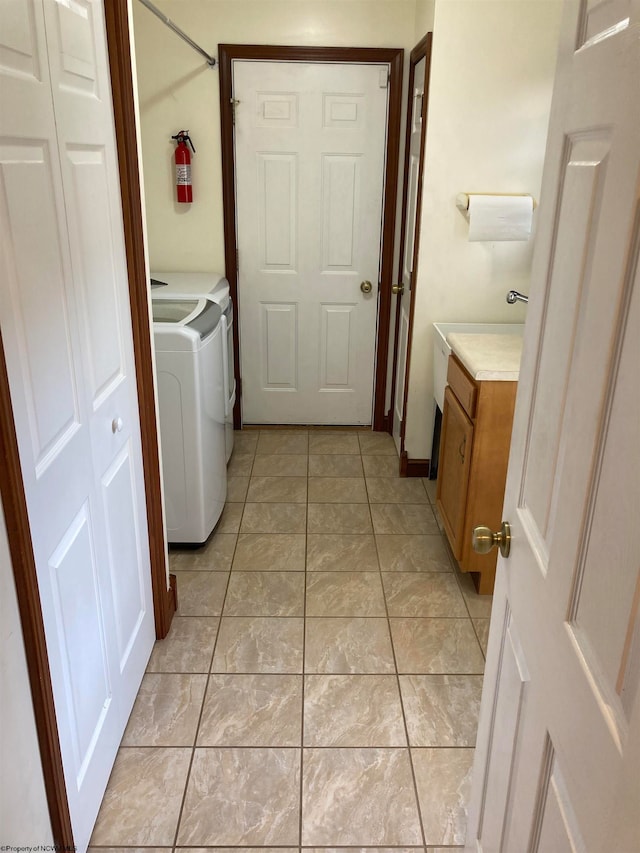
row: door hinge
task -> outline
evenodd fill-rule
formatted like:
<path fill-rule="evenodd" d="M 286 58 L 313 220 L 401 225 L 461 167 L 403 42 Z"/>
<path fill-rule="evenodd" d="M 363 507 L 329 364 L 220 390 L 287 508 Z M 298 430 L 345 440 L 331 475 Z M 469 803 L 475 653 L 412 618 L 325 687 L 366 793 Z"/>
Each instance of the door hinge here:
<path fill-rule="evenodd" d="M 236 118 L 236 109 L 239 104 L 240 104 L 240 100 L 238 99 L 232 98 L 231 97 L 230 102 L 232 109 L 232 117 L 233 123 L 235 126 Z"/>
<path fill-rule="evenodd" d="M 380 69 L 379 78 L 379 88 L 388 88 L 390 77 L 390 69 L 387 67 Z"/>

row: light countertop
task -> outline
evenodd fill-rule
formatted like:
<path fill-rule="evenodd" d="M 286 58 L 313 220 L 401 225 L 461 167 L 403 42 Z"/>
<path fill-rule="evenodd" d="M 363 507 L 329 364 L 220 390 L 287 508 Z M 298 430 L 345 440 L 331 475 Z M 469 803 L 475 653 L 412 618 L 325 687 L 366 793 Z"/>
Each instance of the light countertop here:
<path fill-rule="evenodd" d="M 450 333 L 447 337 L 447 341 L 455 354 L 473 378 L 479 381 L 518 381 L 523 339 L 521 335 L 513 334 L 482 334 Z"/>

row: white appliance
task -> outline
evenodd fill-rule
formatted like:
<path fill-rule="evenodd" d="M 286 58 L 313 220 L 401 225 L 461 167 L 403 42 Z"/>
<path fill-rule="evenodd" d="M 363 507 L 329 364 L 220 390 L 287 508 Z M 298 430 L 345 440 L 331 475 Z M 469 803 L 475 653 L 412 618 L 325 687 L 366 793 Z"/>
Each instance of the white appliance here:
<path fill-rule="evenodd" d="M 172 543 L 203 543 L 212 531 L 223 510 L 227 485 L 225 439 L 224 376 L 222 311 L 219 305 L 204 298 L 176 298 L 153 294 L 152 307 L 164 489 L 168 541 Z"/>
<path fill-rule="evenodd" d="M 181 298 L 185 296 L 200 298 L 204 297 L 214 302 L 220 306 L 222 313 L 224 344 L 224 369 L 225 379 L 224 390 L 226 429 L 225 442 L 227 463 L 232 453 L 234 436 L 233 413 L 236 400 L 236 389 L 234 365 L 233 330 L 234 317 L 229 282 L 222 274 L 201 272 L 151 272 L 152 297 L 161 294 L 165 297 L 171 296 Z"/>

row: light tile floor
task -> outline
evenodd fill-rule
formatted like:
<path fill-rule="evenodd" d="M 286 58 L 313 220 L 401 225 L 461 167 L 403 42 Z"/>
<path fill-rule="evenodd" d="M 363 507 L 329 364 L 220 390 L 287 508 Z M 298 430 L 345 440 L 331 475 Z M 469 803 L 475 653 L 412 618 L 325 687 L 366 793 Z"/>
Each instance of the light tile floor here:
<path fill-rule="evenodd" d="M 434 510 L 435 484 L 426 480 L 399 478 L 397 454 L 390 436 L 364 431 L 248 430 L 238 434 L 229 468 L 228 501 L 215 533 L 202 549 L 171 550 L 171 570 L 178 575 L 179 609 L 167 639 L 156 644 L 118 755 L 91 842 L 93 848 L 235 848 L 288 851 L 349 847 L 429 851 L 462 846 L 491 603 L 490 598 L 477 596 L 469 577 L 456 572 Z"/>

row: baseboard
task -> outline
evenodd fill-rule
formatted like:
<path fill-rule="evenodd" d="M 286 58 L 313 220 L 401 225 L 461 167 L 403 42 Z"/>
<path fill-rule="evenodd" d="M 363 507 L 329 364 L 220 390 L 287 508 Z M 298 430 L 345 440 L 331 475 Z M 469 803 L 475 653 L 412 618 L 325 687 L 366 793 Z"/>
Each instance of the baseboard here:
<path fill-rule="evenodd" d="M 400 459 L 400 476 L 405 477 L 429 477 L 430 459 L 409 459 L 408 454 L 403 450 Z"/>

